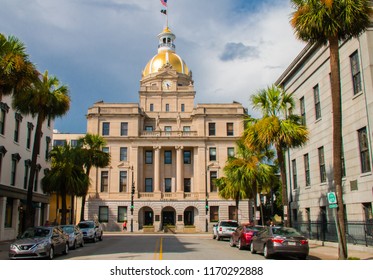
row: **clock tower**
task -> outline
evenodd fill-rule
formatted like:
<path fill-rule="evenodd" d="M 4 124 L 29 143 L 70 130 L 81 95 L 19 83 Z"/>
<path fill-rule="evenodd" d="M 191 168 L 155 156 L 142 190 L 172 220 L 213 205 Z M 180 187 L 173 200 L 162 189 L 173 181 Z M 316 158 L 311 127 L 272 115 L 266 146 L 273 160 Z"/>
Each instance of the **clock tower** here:
<path fill-rule="evenodd" d="M 193 109 L 195 93 L 192 76 L 192 72 L 189 69 L 186 64 L 180 56 L 176 54 L 174 41 L 176 37 L 167 26 L 158 36 L 158 53 L 148 62 L 143 71 L 140 83 L 140 89 L 139 93 L 140 99 L 140 107 L 146 113 L 149 118 L 158 118 L 158 122 L 160 121 L 158 116 L 162 115 L 164 119 L 177 117 L 182 118 L 182 113 L 191 113 Z"/>

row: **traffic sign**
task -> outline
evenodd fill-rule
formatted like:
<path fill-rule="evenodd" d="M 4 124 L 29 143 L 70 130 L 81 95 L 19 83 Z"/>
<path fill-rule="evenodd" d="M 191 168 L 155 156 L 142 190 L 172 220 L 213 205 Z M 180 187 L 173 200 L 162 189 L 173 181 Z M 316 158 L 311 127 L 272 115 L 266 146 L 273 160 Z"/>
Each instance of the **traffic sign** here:
<path fill-rule="evenodd" d="M 339 206 L 336 204 L 329 204 L 329 208 L 336 208 Z"/>
<path fill-rule="evenodd" d="M 337 202 L 337 198 L 335 192 L 329 192 L 328 194 L 327 192 L 327 197 L 329 204 L 336 204 Z"/>

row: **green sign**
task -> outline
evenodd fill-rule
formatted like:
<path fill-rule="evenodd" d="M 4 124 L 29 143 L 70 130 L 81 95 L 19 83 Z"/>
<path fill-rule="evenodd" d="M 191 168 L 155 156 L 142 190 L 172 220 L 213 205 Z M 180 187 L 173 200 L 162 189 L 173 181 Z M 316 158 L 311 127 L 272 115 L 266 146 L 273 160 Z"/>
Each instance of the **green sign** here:
<path fill-rule="evenodd" d="M 327 192 L 327 197 L 329 204 L 336 204 L 337 202 L 337 200 L 335 192 L 329 192 L 328 194 Z"/>
<path fill-rule="evenodd" d="M 330 203 L 329 208 L 336 208 L 339 206 L 336 204 L 331 204 Z"/>

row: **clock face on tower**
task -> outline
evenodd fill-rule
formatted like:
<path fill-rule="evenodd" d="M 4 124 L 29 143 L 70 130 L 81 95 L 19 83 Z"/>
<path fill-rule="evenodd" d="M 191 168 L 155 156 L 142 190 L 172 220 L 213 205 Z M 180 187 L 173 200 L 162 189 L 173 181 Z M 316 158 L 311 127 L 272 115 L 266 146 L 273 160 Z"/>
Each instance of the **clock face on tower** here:
<path fill-rule="evenodd" d="M 164 90 L 170 90 L 172 85 L 172 81 L 168 80 L 164 80 L 162 84 Z"/>

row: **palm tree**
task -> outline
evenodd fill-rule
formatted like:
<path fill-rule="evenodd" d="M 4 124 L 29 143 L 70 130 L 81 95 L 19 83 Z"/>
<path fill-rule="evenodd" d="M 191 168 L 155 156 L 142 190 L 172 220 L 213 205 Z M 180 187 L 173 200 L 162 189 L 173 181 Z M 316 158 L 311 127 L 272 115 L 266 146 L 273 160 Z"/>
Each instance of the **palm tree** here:
<path fill-rule="evenodd" d="M 83 155 L 82 153 L 83 160 L 83 164 L 85 168 L 87 177 L 89 178 L 91 167 L 102 168 L 108 166 L 110 162 L 110 154 L 102 151 L 102 149 L 106 144 L 105 139 L 101 136 L 93 134 L 87 133 L 85 136 L 79 139 L 79 142 L 82 147 Z M 84 213 L 86 198 L 88 191 L 88 186 L 85 193 L 82 197 L 81 220 L 84 220 Z M 96 196 L 98 192 L 96 189 Z"/>
<path fill-rule="evenodd" d="M 344 0 L 291 0 L 295 11 L 292 15 L 291 24 L 295 30 L 295 34 L 299 39 L 310 43 L 329 44 L 330 58 L 331 80 L 332 109 L 333 113 L 333 175 L 334 183 L 336 188 L 338 205 L 338 231 L 340 239 L 339 248 L 339 259 L 347 259 L 347 245 L 345 235 L 345 229 L 342 186 L 342 125 L 340 72 L 339 53 L 339 41 L 348 39 L 351 37 L 357 37 L 365 31 L 370 23 L 371 5 L 369 0 L 353 0 L 348 1 Z"/>
<path fill-rule="evenodd" d="M 240 139 L 237 143 L 237 151 L 236 156 L 229 158 L 227 164 L 224 168 L 225 177 L 217 178 L 217 184 L 220 196 L 226 199 L 235 199 L 236 205 L 236 209 L 238 209 L 240 199 L 249 198 L 254 199 L 254 211 L 256 214 L 256 198 L 258 193 L 260 193 L 261 189 L 269 185 L 269 182 L 273 181 L 275 177 L 275 168 L 268 163 L 273 159 L 273 152 L 267 149 L 257 150 L 249 149 L 244 143 L 244 139 Z"/>
<path fill-rule="evenodd" d="M 284 155 L 286 149 L 298 147 L 304 144 L 308 139 L 308 131 L 306 127 L 301 124 L 301 117 L 292 114 L 291 110 L 294 106 L 294 100 L 292 96 L 280 88 L 273 85 L 261 90 L 250 98 L 254 109 L 260 109 L 263 115 L 261 119 L 250 119 L 244 133 L 245 141 L 249 148 L 256 149 L 261 149 L 273 145 L 275 148 L 280 171 L 282 187 L 282 202 L 283 206 L 288 206 L 285 162 Z M 285 220 L 286 225 L 289 222 Z"/>
<path fill-rule="evenodd" d="M 61 224 L 66 224 L 67 220 L 66 218 L 67 208 L 66 201 L 67 195 L 80 196 L 84 194 L 84 190 L 88 187 L 88 178 L 85 173 L 81 163 L 81 152 L 80 148 L 72 148 L 68 145 L 63 146 L 56 146 L 51 150 L 50 155 L 52 162 L 51 168 L 43 178 L 41 182 L 43 191 L 49 194 L 55 193 L 59 193 L 61 196 L 62 211 Z"/>
<path fill-rule="evenodd" d="M 14 93 L 12 102 L 13 108 L 22 114 L 26 115 L 30 115 L 37 118 L 32 154 L 29 180 L 28 183 L 27 196 L 26 227 L 34 226 L 34 211 L 32 202 L 33 192 L 33 185 L 37 162 L 40 146 L 42 130 L 42 126 L 47 118 L 55 119 L 57 117 L 61 117 L 68 112 L 70 105 L 70 98 L 68 94 L 68 87 L 64 85 L 60 86 L 59 80 L 54 76 L 48 76 L 48 71 L 44 71 L 46 72 L 37 79 L 31 85 L 24 88 L 18 93 Z"/>
<path fill-rule="evenodd" d="M 7 38 L 2 34 L 0 32 L 0 101 L 3 95 L 8 95 L 21 90 L 25 87 L 30 85 L 37 75 L 37 72 L 34 65 L 30 62 L 23 43 L 18 39 L 16 37 L 10 36 Z"/>

